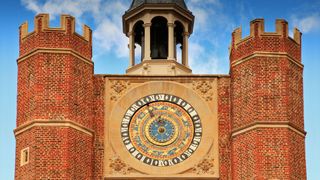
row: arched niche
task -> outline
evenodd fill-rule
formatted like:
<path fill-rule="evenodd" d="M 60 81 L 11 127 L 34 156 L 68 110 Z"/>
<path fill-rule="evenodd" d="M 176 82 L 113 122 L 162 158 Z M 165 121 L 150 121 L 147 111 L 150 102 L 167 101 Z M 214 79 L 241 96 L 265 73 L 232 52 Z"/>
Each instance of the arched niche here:
<path fill-rule="evenodd" d="M 140 46 L 140 48 L 135 48 L 135 62 L 137 60 L 143 61 L 142 60 L 144 57 L 144 44 L 145 34 L 143 25 L 144 23 L 144 22 L 140 20 L 136 22 L 133 27 L 134 37 L 134 43 L 135 47 L 138 46 L 136 45 Z M 141 52 L 137 52 L 137 50 L 141 50 Z M 139 55 L 140 57 L 140 58 L 138 57 Z"/>
<path fill-rule="evenodd" d="M 168 55 L 168 29 L 167 25 L 168 23 L 167 19 L 161 16 L 156 16 L 158 17 L 154 17 L 151 21 L 151 58 L 154 59 L 167 59 Z"/>

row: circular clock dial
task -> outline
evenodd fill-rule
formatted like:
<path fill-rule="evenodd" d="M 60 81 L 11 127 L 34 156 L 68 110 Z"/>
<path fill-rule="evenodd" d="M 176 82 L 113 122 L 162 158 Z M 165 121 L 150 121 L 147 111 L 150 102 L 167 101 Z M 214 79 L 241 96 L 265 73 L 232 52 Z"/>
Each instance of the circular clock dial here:
<path fill-rule="evenodd" d="M 182 162 L 191 156 L 195 152 L 199 145 L 201 140 L 202 134 L 201 120 L 195 109 L 188 103 L 184 100 L 176 96 L 165 94 L 154 94 L 140 99 L 130 106 L 125 114 L 121 124 L 121 136 L 124 144 L 130 154 L 138 160 L 149 165 L 162 167 L 165 166 L 171 166 Z"/>

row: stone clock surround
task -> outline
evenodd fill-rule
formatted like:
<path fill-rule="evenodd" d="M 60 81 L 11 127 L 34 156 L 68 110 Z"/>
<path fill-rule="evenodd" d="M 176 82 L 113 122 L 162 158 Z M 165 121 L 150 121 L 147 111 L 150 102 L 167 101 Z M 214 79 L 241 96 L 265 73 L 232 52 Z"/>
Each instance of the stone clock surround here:
<path fill-rule="evenodd" d="M 215 81 L 213 101 L 214 105 L 213 107 L 209 106 L 205 99 L 203 99 L 191 88 L 180 83 L 168 81 L 152 81 L 136 85 L 136 86 L 129 89 L 113 104 L 111 108 L 106 109 L 105 118 L 105 144 L 104 177 L 113 178 L 131 178 L 148 177 L 171 178 L 178 177 L 213 178 L 219 178 L 219 168 L 218 133 L 217 98 L 217 86 Z M 167 167 L 156 167 L 144 164 L 133 157 L 126 149 L 122 141 L 120 131 L 120 125 L 127 108 L 131 106 L 137 100 L 148 95 L 156 94 L 158 93 L 162 93 L 175 95 L 183 99 L 192 105 L 198 113 L 201 119 L 203 130 L 202 140 L 196 151 L 186 160 L 176 165 Z M 127 165 L 136 170 L 136 172 L 128 175 L 129 176 L 118 175 L 120 176 L 109 174 L 110 170 L 109 158 L 107 154 L 110 154 L 111 149 L 115 154 L 120 159 Z M 187 173 L 183 173 L 197 164 L 207 156 L 209 152 L 213 152 L 212 156 L 214 157 L 214 174 L 208 175 L 204 174 L 200 175 Z M 111 99 L 108 93 L 104 95 L 107 102 Z M 110 84 L 106 80 L 105 89 L 110 88 Z M 212 126 L 208 126 L 209 123 Z"/>

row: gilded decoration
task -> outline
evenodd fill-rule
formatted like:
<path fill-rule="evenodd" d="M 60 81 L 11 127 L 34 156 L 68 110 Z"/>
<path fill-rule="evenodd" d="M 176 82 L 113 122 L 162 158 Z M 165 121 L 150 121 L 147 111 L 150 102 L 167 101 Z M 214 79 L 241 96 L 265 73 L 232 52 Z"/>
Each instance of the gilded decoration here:
<path fill-rule="evenodd" d="M 201 95 L 201 97 L 207 101 L 211 101 L 213 96 L 213 83 L 210 81 L 194 81 L 193 84 L 193 88 L 197 93 Z"/>
<path fill-rule="evenodd" d="M 124 81 L 118 80 L 120 81 L 110 81 L 111 95 L 110 99 L 112 100 L 110 101 L 117 101 L 126 91 L 130 85 L 130 82 L 128 81 Z"/>

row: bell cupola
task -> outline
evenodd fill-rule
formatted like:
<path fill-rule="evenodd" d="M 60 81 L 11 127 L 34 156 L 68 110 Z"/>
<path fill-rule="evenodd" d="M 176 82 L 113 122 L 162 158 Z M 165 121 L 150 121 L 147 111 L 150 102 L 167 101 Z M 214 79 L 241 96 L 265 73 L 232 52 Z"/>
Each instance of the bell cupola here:
<path fill-rule="evenodd" d="M 193 31 L 194 17 L 191 11 L 189 11 L 184 1 L 185 0 L 133 0 L 133 1 L 129 9 L 123 16 L 123 32 L 129 37 L 129 44 L 130 60 L 129 67 L 126 74 L 147 75 L 176 75 L 191 74 L 191 70 L 188 63 L 188 40 Z"/>

